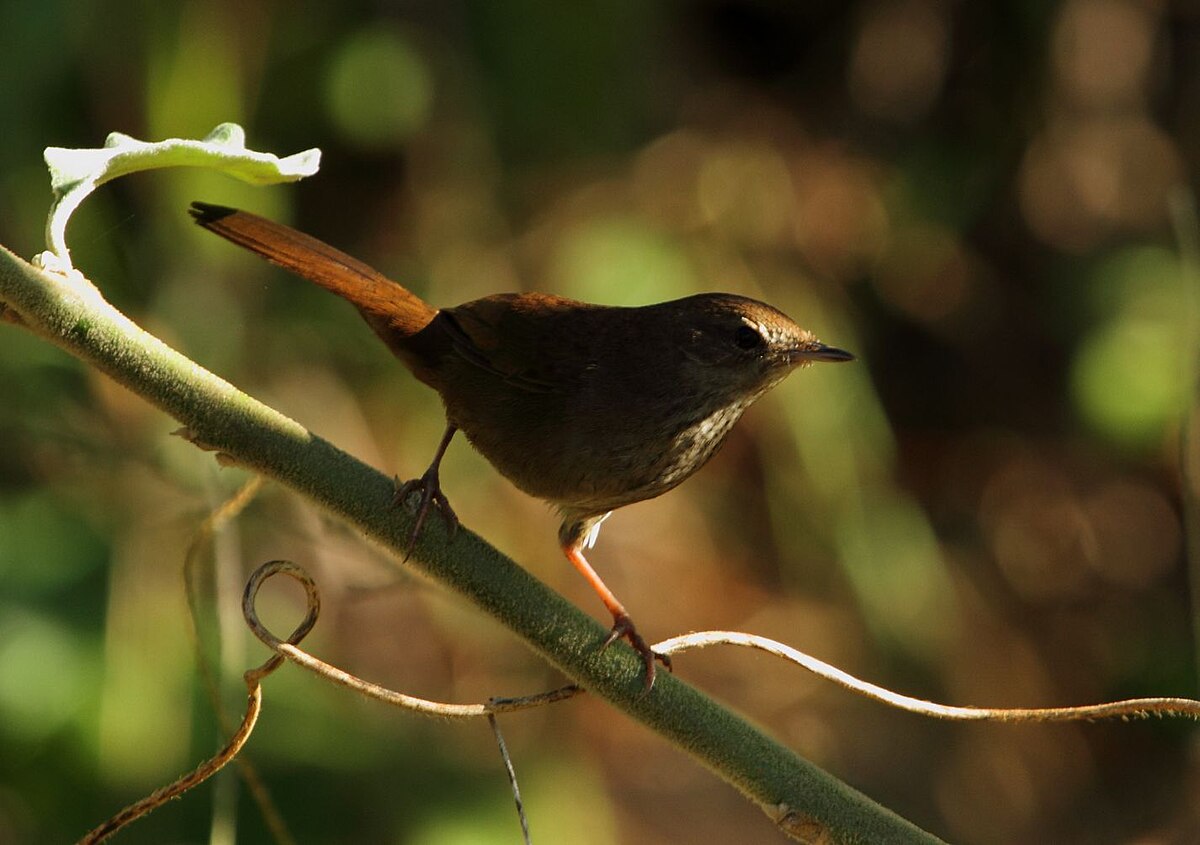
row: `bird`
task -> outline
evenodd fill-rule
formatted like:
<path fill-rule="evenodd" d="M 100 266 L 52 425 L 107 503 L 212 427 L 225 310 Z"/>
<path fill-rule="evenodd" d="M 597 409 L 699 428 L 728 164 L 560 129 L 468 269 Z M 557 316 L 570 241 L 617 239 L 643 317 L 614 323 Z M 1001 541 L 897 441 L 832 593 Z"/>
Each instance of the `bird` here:
<path fill-rule="evenodd" d="M 439 310 L 368 265 L 307 234 L 249 212 L 195 201 L 189 212 L 200 226 L 351 302 L 379 338 L 413 375 L 440 395 L 448 422 L 430 465 L 420 477 L 396 486 L 397 504 L 419 494 L 410 542 L 415 542 L 431 510 L 439 511 L 452 532 L 459 522 L 440 484 L 439 468 L 447 448 L 458 430 L 511 484 L 556 508 L 561 519 L 557 539 L 564 555 L 598 595 L 614 621 L 601 649 L 623 638 L 640 654 L 644 667 L 643 693 L 653 689 L 657 661 L 671 669 L 669 657 L 652 651 L 624 607 L 584 556 L 595 544 L 601 523 L 616 509 L 664 494 L 688 478 L 714 455 L 746 408 L 793 371 L 814 363 L 853 361 L 852 353 L 826 345 L 779 310 L 755 299 L 728 293 L 703 293 L 637 308 L 591 304 L 543 292 L 498 293 Z"/>

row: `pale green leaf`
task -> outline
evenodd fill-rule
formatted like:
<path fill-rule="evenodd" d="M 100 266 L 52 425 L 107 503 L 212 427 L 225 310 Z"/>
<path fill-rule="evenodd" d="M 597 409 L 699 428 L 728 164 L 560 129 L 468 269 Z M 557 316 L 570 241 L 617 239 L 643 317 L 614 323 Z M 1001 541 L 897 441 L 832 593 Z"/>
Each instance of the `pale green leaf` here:
<path fill-rule="evenodd" d="M 244 129 L 235 123 L 222 123 L 201 140 L 173 138 L 157 142 L 145 142 L 120 133 L 110 133 L 101 149 L 45 148 L 44 157 L 49 170 L 55 199 L 47 221 L 46 233 L 48 252 L 38 257 L 37 263 L 64 271 L 72 270 L 64 233 L 68 220 L 84 199 L 100 185 L 115 178 L 139 171 L 171 167 L 205 167 L 217 170 L 251 184 L 264 185 L 296 181 L 314 174 L 319 167 L 320 149 L 313 148 L 284 158 L 246 149 Z"/>

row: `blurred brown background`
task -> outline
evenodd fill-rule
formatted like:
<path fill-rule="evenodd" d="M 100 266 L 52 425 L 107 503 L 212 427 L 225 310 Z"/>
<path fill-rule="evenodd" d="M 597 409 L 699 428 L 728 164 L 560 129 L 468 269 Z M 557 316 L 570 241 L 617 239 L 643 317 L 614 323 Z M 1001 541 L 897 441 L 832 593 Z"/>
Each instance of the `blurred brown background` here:
<path fill-rule="evenodd" d="M 73 258 L 118 306 L 202 364 L 374 465 L 407 478 L 426 467 L 443 424 L 437 398 L 402 371 L 349 307 L 193 228 L 184 210 L 193 199 L 246 207 L 292 223 L 361 257 L 437 304 L 527 288 L 613 304 L 638 304 L 714 289 L 764 298 L 861 360 L 797 374 L 755 406 L 708 468 L 667 497 L 623 510 L 608 523 L 593 560 L 650 638 L 719 627 L 770 635 L 888 687 L 954 704 L 1061 705 L 1140 695 L 1196 695 L 1196 620 L 1185 550 L 1181 430 L 1194 403 L 1196 287 L 1178 246 L 1198 235 L 1188 210 L 1200 136 L 1200 10 L 1196 5 L 1114 0 L 997 3 L 726 0 L 659 2 L 120 3 L 51 1 L 0 5 L 0 243 L 28 256 L 39 250 L 48 195 L 43 146 L 98 146 L 113 129 L 146 139 L 201 135 L 226 119 L 246 125 L 251 147 L 285 154 L 321 146 L 322 173 L 298 185 L 260 190 L 197 171 L 144 174 L 103 187 L 71 224 Z M 188 646 L 180 572 L 184 551 L 204 515 L 246 478 L 169 434 L 175 423 L 54 348 L 10 326 L 0 333 L 0 842 L 65 842 L 210 753 L 217 739 Z M 1161 721 L 1045 727 L 940 724 L 865 702 L 765 657 L 729 650 L 681 656 L 677 670 L 870 796 L 953 842 L 1200 842 L 1200 767 L 1193 724 Z M 487 726 L 432 723 L 355 698 L 288 667 L 267 681 L 265 714 L 249 748 L 301 842 L 509 843 L 520 837 L 506 781 Z M 421 582 L 294 494 L 270 486 L 214 547 L 230 707 L 241 708 L 238 673 L 262 655 L 233 614 L 244 573 L 268 558 L 291 557 L 318 576 L 327 609 L 308 646 L 362 676 L 417 694 L 456 702 L 534 691 L 560 679 L 505 632 L 454 597 Z M 780 842 L 768 821 L 724 784 L 605 705 L 587 699 L 503 720 L 537 842 Z M 464 522 L 599 618 L 603 608 L 557 552 L 553 513 L 514 490 L 461 441 L 445 461 L 443 482 Z M 232 777 L 188 795 L 122 834 L 125 843 L 265 841 L 263 825 Z M 282 631 L 297 615 L 288 589 L 268 587 L 268 616 Z"/>

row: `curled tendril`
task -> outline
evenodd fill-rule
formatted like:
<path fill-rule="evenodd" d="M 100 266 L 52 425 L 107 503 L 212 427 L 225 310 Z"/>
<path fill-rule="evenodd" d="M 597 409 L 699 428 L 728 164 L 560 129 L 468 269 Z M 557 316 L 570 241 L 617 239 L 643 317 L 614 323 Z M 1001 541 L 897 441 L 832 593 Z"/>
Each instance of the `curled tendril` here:
<path fill-rule="evenodd" d="M 244 589 L 242 603 L 243 616 L 254 634 L 276 653 L 256 669 L 248 670 L 245 674 L 248 683 L 253 675 L 256 680 L 267 676 L 281 665 L 285 658 L 281 648 L 286 645 L 294 647 L 314 628 L 320 613 L 320 594 L 314 580 L 303 568 L 288 560 L 274 560 L 260 566 L 252 573 Z M 258 618 L 255 608 L 255 603 L 259 589 L 266 580 L 278 574 L 288 575 L 301 584 L 305 591 L 307 607 L 305 616 L 285 641 L 279 640 Z"/>
<path fill-rule="evenodd" d="M 79 841 L 79 845 L 91 845 L 102 842 L 125 826 L 149 813 L 161 805 L 210 778 L 236 757 L 251 735 L 262 707 L 261 680 L 283 664 L 283 658 L 277 653 L 261 665 L 244 673 L 243 677 L 248 689 L 247 708 L 242 720 L 226 745 L 215 755 L 188 773 L 124 809 L 88 833 Z M 287 561 L 273 561 L 257 569 L 247 588 L 247 601 L 251 602 L 263 580 L 281 571 L 299 580 L 305 587 L 309 605 L 306 616 L 289 637 L 287 643 L 293 645 L 300 642 L 314 626 L 319 612 L 319 593 L 314 582 L 303 570 Z"/>
<path fill-rule="evenodd" d="M 247 623 L 254 634 L 275 653 L 259 666 L 242 674 L 248 690 L 247 709 L 241 722 L 224 748 L 192 771 L 122 810 L 79 840 L 79 845 L 94 845 L 105 840 L 122 828 L 208 779 L 235 758 L 250 737 L 262 707 L 262 680 L 289 660 L 334 682 L 381 701 L 419 713 L 447 718 L 486 717 L 493 720 L 496 714 L 532 708 L 567 699 L 579 693 L 579 688 L 573 685 L 530 696 L 514 698 L 494 698 L 485 703 L 464 705 L 441 703 L 413 697 L 369 683 L 312 656 L 296 647 L 316 625 L 320 610 L 320 594 L 315 582 L 302 567 L 288 560 L 273 560 L 258 567 L 250 577 L 243 593 L 242 610 Z M 268 579 L 281 574 L 291 577 L 304 587 L 307 606 L 305 616 L 285 641 L 276 637 L 258 618 L 255 603 L 259 590 Z M 511 763 L 504 757 L 512 780 Z"/>
<path fill-rule="evenodd" d="M 243 598 L 243 613 L 248 625 L 256 637 L 276 653 L 262 668 L 269 666 L 273 669 L 282 659 L 286 659 L 333 682 L 380 701 L 424 715 L 453 719 L 479 718 L 494 714 L 527 709 L 567 699 L 579 693 L 580 689 L 575 684 L 533 695 L 514 698 L 494 698 L 485 703 L 469 704 L 455 704 L 432 701 L 401 693 L 361 679 L 296 647 L 299 641 L 311 628 L 319 611 L 319 599 L 314 582 L 301 567 L 289 561 L 272 561 L 258 568 L 249 579 Z M 268 578 L 279 573 L 290 575 L 304 585 L 308 598 L 309 614 L 287 641 L 281 640 L 261 623 L 254 608 L 254 599 L 261 584 Z"/>

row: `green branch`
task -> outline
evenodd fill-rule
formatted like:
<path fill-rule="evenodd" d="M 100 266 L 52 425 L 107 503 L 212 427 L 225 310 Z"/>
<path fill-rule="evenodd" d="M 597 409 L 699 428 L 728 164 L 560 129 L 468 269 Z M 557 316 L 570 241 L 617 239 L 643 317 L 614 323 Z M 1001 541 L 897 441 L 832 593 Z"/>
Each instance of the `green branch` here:
<path fill-rule="evenodd" d="M 607 630 L 470 531 L 461 529 L 451 541 L 440 521 L 430 519 L 408 563 L 467 598 L 502 623 L 582 687 L 612 703 L 699 760 L 758 804 L 783 831 L 799 839 L 827 842 L 933 842 L 937 840 L 811 764 L 684 682 L 664 672 L 650 693 L 642 697 L 642 662 L 624 643 L 599 652 Z M 403 557 L 413 520 L 405 509 L 388 507 L 394 490 L 392 481 L 279 413 L 244 394 L 146 332 L 105 301 L 95 286 L 76 272 L 64 274 L 40 270 L 0 246 L 0 316 L 39 335 L 100 370 L 182 423 L 193 443 L 219 451 L 236 463 L 295 489 Z"/>

